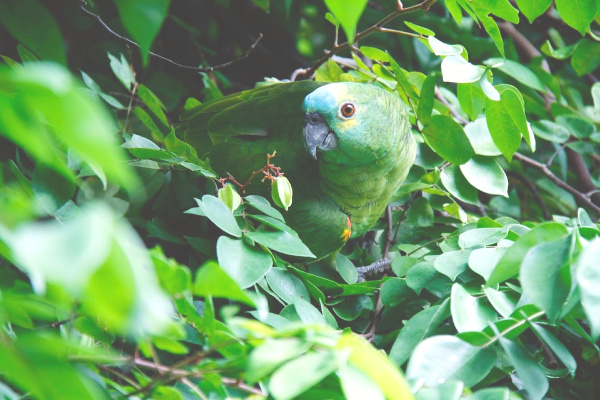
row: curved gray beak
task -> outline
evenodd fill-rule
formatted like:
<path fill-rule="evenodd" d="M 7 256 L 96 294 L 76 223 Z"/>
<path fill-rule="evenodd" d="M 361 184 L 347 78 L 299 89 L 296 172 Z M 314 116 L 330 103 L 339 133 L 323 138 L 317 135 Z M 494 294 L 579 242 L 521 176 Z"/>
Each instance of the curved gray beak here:
<path fill-rule="evenodd" d="M 317 160 L 317 149 L 324 151 L 330 150 L 337 147 L 337 138 L 333 132 L 330 129 L 322 115 L 316 112 L 310 112 L 305 114 L 304 134 L 305 148 L 314 159 Z"/>

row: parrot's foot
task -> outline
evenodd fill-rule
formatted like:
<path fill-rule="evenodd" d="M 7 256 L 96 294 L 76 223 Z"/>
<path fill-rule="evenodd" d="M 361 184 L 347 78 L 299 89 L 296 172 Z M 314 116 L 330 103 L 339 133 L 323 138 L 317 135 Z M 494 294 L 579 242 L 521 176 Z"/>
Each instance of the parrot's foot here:
<path fill-rule="evenodd" d="M 367 266 L 359 267 L 356 268 L 358 273 L 358 282 L 364 282 L 367 276 L 381 275 L 387 272 L 391 271 L 391 262 L 388 258 L 384 258 L 371 264 Z"/>

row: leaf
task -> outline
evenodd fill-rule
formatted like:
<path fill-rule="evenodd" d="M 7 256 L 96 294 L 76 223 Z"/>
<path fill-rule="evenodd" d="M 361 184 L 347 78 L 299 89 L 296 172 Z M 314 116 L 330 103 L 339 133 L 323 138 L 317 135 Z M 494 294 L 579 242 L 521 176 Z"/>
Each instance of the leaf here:
<path fill-rule="evenodd" d="M 169 126 L 169 123 L 164 112 L 165 107 L 155 94 L 148 88 L 144 84 L 139 84 L 137 90 L 138 97 L 161 122 L 164 126 Z"/>
<path fill-rule="evenodd" d="M 373 60 L 384 62 L 389 62 L 389 57 L 388 53 L 380 49 L 368 46 L 362 46 L 359 48 L 363 55 Z"/>
<path fill-rule="evenodd" d="M 110 66 L 113 72 L 118 79 L 124 86 L 127 90 L 131 90 L 132 86 L 135 82 L 135 78 L 132 70 L 128 62 L 125 58 L 123 54 L 120 54 L 120 59 L 118 59 L 114 56 L 108 52 L 108 56 L 110 61 Z"/>
<path fill-rule="evenodd" d="M 508 180 L 504 171 L 493 158 L 479 156 L 475 156 L 470 160 L 459 167 L 461 171 L 469 183 L 476 188 L 486 193 L 500 195 L 508 198 Z"/>
<path fill-rule="evenodd" d="M 347 365 L 339 370 L 337 373 L 344 393 L 345 399 L 352 400 L 372 399 L 375 400 L 384 400 L 385 398 L 382 392 L 376 384 L 362 371 L 353 365 Z"/>
<path fill-rule="evenodd" d="M 249 296 L 249 292 L 245 292 L 215 261 L 208 261 L 199 268 L 196 275 L 193 287 L 193 293 L 198 296 L 205 297 L 210 297 L 224 298 L 244 303 L 251 306 L 255 306 L 255 301 Z"/>
<path fill-rule="evenodd" d="M 457 86 L 457 94 L 460 105 L 463 111 L 468 115 L 471 120 L 475 120 L 477 117 L 483 110 L 485 106 L 485 95 L 483 92 L 479 83 L 474 82 L 472 83 L 459 83 Z"/>
<path fill-rule="evenodd" d="M 473 386 L 487 376 L 493 367 L 497 357 L 496 352 L 491 349 L 476 347 L 454 336 L 446 335 L 439 335 L 424 340 L 415 349 L 406 368 L 406 378 L 416 381 L 420 381 L 427 386 L 435 386 L 447 381 L 463 381 L 466 386 Z"/>
<path fill-rule="evenodd" d="M 241 237 L 242 233 L 230 209 L 221 201 L 217 197 L 210 195 L 203 195 L 202 200 L 196 199 L 196 201 L 200 209 L 218 228 L 231 235 L 237 237 Z"/>
<path fill-rule="evenodd" d="M 531 302 L 545 311 L 550 321 L 555 322 L 559 316 L 564 302 L 569 294 L 571 286 L 571 278 L 569 268 L 570 249 L 572 240 L 570 236 L 563 239 L 538 244 L 530 249 L 523 260 L 520 271 L 520 279 L 523 293 Z"/>
<path fill-rule="evenodd" d="M 502 154 L 493 141 L 492 137 L 487 125 L 487 121 L 483 118 L 480 118 L 471 123 L 468 124 L 463 128 L 476 154 L 488 156 L 496 156 Z"/>
<path fill-rule="evenodd" d="M 269 202 L 264 198 L 260 196 L 254 195 L 250 195 L 245 197 L 244 196 L 245 201 L 252 207 L 260 211 L 269 216 L 281 221 L 284 221 L 284 219 L 280 212 L 271 206 Z"/>
<path fill-rule="evenodd" d="M 459 284 L 455 283 L 452 287 L 451 296 L 451 310 L 453 323 L 458 332 L 477 331 L 482 330 L 497 319 L 496 312 L 484 303 L 481 299 L 472 296 Z"/>
<path fill-rule="evenodd" d="M 409 358 L 416 346 L 426 338 L 433 335 L 437 327 L 450 316 L 449 301 L 445 301 L 440 305 L 436 305 L 421 311 L 410 318 L 404 325 L 397 337 L 390 351 L 389 356 L 390 360 L 399 366 L 405 363 Z"/>
<path fill-rule="evenodd" d="M 486 65 L 496 67 L 492 67 L 501 71 L 510 77 L 525 85 L 544 93 L 545 89 L 543 82 L 535 73 L 525 66 L 517 62 L 510 60 L 499 58 L 490 58 L 482 62 Z"/>
<path fill-rule="evenodd" d="M 557 0 L 555 1 L 558 12 L 566 24 L 578 31 L 583 37 L 586 31 L 596 14 L 596 0 L 581 0 L 574 2 L 570 0 Z"/>
<path fill-rule="evenodd" d="M 576 73 L 580 76 L 593 72 L 600 66 L 600 43 L 586 39 L 582 39 L 576 47 L 571 58 L 571 64 Z"/>
<path fill-rule="evenodd" d="M 412 202 L 408 210 L 407 215 L 408 219 L 413 225 L 418 226 L 433 226 L 433 210 L 428 200 L 423 197 L 419 197 Z"/>
<path fill-rule="evenodd" d="M 424 128 L 422 133 L 429 146 L 438 154 L 446 160 L 454 164 L 464 164 L 474 155 L 474 151 L 462 127 L 450 117 L 442 115 L 435 115 L 431 117 L 429 125 Z"/>
<path fill-rule="evenodd" d="M 434 266 L 437 271 L 451 279 L 453 281 L 455 281 L 457 276 L 467 270 L 469 256 L 472 250 L 459 250 L 455 251 L 451 251 L 445 252 L 438 256 L 434 261 Z"/>
<path fill-rule="evenodd" d="M 346 34 L 347 39 L 351 44 L 354 40 L 354 36 L 358 22 L 366 7 L 368 0 L 356 0 L 349 2 L 345 0 L 324 0 L 327 7 L 339 22 Z"/>
<path fill-rule="evenodd" d="M 293 302 L 296 311 L 302 322 L 306 324 L 310 324 L 327 325 L 326 321 L 322 313 L 309 302 L 299 297 L 294 297 Z"/>
<path fill-rule="evenodd" d="M 404 24 L 412 30 L 422 35 L 431 36 L 435 36 L 435 33 L 431 30 L 427 28 L 420 26 L 408 21 L 404 21 Z"/>
<path fill-rule="evenodd" d="M 486 116 L 488 128 L 495 144 L 509 162 L 512 160 L 512 156 L 517 150 L 521 142 L 521 136 L 528 136 L 528 127 L 524 109 L 524 103 L 519 91 L 514 87 L 507 85 L 503 85 L 499 90 L 501 97 L 501 101 L 494 101 L 488 98 L 486 100 Z"/>
<path fill-rule="evenodd" d="M 433 109 L 435 93 L 436 80 L 436 76 L 428 76 L 425 80 L 421 88 L 418 108 L 417 115 L 420 122 L 425 126 L 429 123 Z"/>
<path fill-rule="evenodd" d="M 486 31 L 494 43 L 499 52 L 502 57 L 505 57 L 504 42 L 498 25 L 494 19 L 488 15 L 477 11 L 477 15 L 483 26 Z M 506 0 L 500 0 L 501 2 Z M 517 22 L 518 20 L 518 14 L 517 16 Z M 495 2 L 498 3 L 498 1 Z"/>
<path fill-rule="evenodd" d="M 131 35 L 133 40 L 140 46 L 142 62 L 145 67 L 148 62 L 150 49 L 155 38 L 159 31 L 166 16 L 169 6 L 170 0 L 132 0 L 128 1 L 119 1 L 115 3 L 117 7 L 121 21 Z"/>
<path fill-rule="evenodd" d="M 458 55 L 453 56 L 448 56 L 443 59 L 441 65 L 441 69 L 444 83 L 445 82 L 466 83 L 478 81 L 485 71 L 483 68 L 474 65 L 465 60 L 462 56 Z"/>
<path fill-rule="evenodd" d="M 282 400 L 286 400 L 291 399 L 299 395 L 318 383 L 338 368 L 338 360 L 332 352 L 327 351 L 321 352 L 314 352 L 306 354 L 286 363 L 272 374 L 268 385 L 270 393 L 275 399 Z M 297 372 L 302 371 L 302 373 Z"/>
<path fill-rule="evenodd" d="M 401 372 L 390 361 L 386 355 L 379 350 L 370 345 L 364 338 L 350 333 L 344 333 L 337 344 L 337 348 L 342 350 L 351 351 L 347 361 L 361 371 L 377 384 L 387 399 L 394 400 L 414 400 L 409 386 Z M 372 367 L 377 365 L 377 369 Z"/>
<path fill-rule="evenodd" d="M 459 166 L 450 165 L 441 172 L 440 177 L 445 188 L 456 198 L 467 203 L 477 205 L 479 204 L 478 193 L 477 189 L 468 182 L 460 170 Z"/>
<path fill-rule="evenodd" d="M 535 19 L 545 13 L 552 3 L 552 0 L 517 0 L 516 2 L 518 6 L 521 11 L 528 19 L 531 25 Z"/>
<path fill-rule="evenodd" d="M 41 59 L 54 61 L 62 65 L 66 65 L 66 57 L 63 38 L 58 25 L 47 8 L 36 0 L 8 0 L 0 2 L 0 24 L 19 42 L 30 50 Z"/>
<path fill-rule="evenodd" d="M 590 322 L 591 331 L 591 335 L 595 342 L 600 336 L 600 293 L 598 289 L 600 282 L 600 270 L 598 267 L 598 262 L 600 255 L 600 239 L 596 238 L 589 244 L 582 251 L 577 262 L 576 277 L 581 295 L 581 303 L 586 314 Z"/>
<path fill-rule="evenodd" d="M 265 276 L 271 268 L 273 263 L 271 256 L 260 249 L 250 246 L 240 239 L 233 239 L 222 235 L 217 242 L 217 255 L 219 264 L 239 285 L 243 289 L 255 284 Z"/>
<path fill-rule="evenodd" d="M 577 366 L 576 360 L 564 344 L 558 339 L 548 330 L 538 323 L 530 322 L 530 326 L 537 336 L 543 340 L 565 366 L 573 377 L 574 376 Z"/>
<path fill-rule="evenodd" d="M 536 245 L 561 239 L 568 234 L 566 226 L 562 224 L 554 222 L 547 222 L 538 226 L 521 236 L 503 256 L 495 267 L 486 283 L 486 287 L 491 287 L 515 276 L 519 273 L 523 260 L 530 249 Z"/>
<path fill-rule="evenodd" d="M 305 285 L 299 277 L 289 272 L 280 268 L 273 268 L 267 273 L 266 278 L 269 285 L 278 296 L 285 302 L 289 304 L 292 304 L 295 298 L 300 298 L 308 300 L 310 299 L 310 295 Z"/>
<path fill-rule="evenodd" d="M 575 49 L 576 45 L 565 46 L 558 49 L 554 49 L 550 41 L 546 39 L 546 42 L 542 45 L 541 49 L 543 53 L 549 56 L 557 59 L 562 60 L 566 59 L 571 56 Z"/>
<path fill-rule="evenodd" d="M 295 338 L 288 338 L 277 340 L 267 340 L 255 348 L 250 354 L 247 360 L 246 373 L 245 377 L 250 383 L 254 383 L 260 380 L 269 374 L 280 365 L 289 360 L 296 358 L 305 353 L 309 346 L 309 344 Z"/>
<path fill-rule="evenodd" d="M 464 50 L 463 46 L 455 45 L 449 45 L 439 40 L 432 35 L 428 37 L 428 42 L 432 49 L 435 55 L 440 56 L 453 56 L 460 55 Z"/>
<path fill-rule="evenodd" d="M 498 340 L 514 366 L 522 384 L 532 400 L 541 400 L 549 389 L 549 383 L 544 371 L 535 359 L 534 359 L 520 346 L 517 343 L 499 336 Z"/>
<path fill-rule="evenodd" d="M 495 244 L 507 236 L 508 229 L 503 227 L 501 228 L 478 228 L 469 230 L 460 234 L 458 240 L 458 244 L 461 248 L 466 249 L 478 246 L 486 246 Z"/>

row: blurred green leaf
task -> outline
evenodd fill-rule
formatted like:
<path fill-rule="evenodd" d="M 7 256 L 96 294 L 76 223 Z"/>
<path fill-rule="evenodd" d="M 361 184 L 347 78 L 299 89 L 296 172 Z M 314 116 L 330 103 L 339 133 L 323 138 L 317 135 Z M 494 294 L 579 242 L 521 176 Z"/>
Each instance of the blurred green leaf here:
<path fill-rule="evenodd" d="M 337 0 L 324 0 L 327 7 L 339 22 L 343 29 L 349 42 L 353 43 L 357 24 L 364 11 L 369 0 L 355 0 L 351 1 Z"/>
<path fill-rule="evenodd" d="M 270 256 L 262 250 L 248 245 L 243 241 L 239 239 L 233 239 L 222 235 L 217 242 L 217 256 L 221 267 L 239 284 L 241 288 L 246 288 L 253 285 L 265 276 L 272 266 L 273 262 Z"/>
<path fill-rule="evenodd" d="M 462 127 L 450 117 L 439 115 L 435 115 L 431 117 L 430 122 L 422 131 L 423 136 L 434 151 L 448 161 L 454 164 L 464 164 L 474 155 L 474 151 Z"/>
<path fill-rule="evenodd" d="M 552 3 L 552 0 L 517 0 L 516 2 L 518 6 L 521 11 L 528 19 L 530 24 L 538 17 L 545 13 Z"/>
<path fill-rule="evenodd" d="M 44 5 L 35 0 L 7 0 L 0 3 L 0 22 L 9 33 L 41 59 L 53 61 L 66 66 L 66 57 L 63 38 L 60 28 L 52 15 Z"/>
<path fill-rule="evenodd" d="M 568 0 L 556 0 L 556 7 L 558 12 L 566 24 L 570 26 L 579 32 L 583 36 L 585 35 L 585 31 L 593 20 L 596 14 L 596 0 L 582 0 L 575 2 Z"/>
<path fill-rule="evenodd" d="M 597 289 L 598 282 L 600 282 L 600 272 L 597 267 L 597 261 L 600 254 L 600 239 L 596 238 L 585 248 L 582 251 L 577 262 L 576 277 L 581 293 L 581 303 L 590 322 L 592 336 L 596 341 L 600 336 L 600 295 Z"/>
<path fill-rule="evenodd" d="M 148 64 L 149 54 L 152 44 L 162 25 L 168 11 L 170 0 L 130 0 L 128 1 L 116 1 L 115 4 L 119 12 L 120 17 L 123 24 L 132 36 L 132 38 L 140 47 L 142 62 L 144 66 Z"/>
<path fill-rule="evenodd" d="M 209 296 L 229 299 L 247 304 L 251 306 L 255 306 L 255 300 L 250 297 L 248 292 L 245 292 L 216 262 L 210 261 L 202 265 L 197 271 L 193 288 L 193 293 L 198 296 L 205 297 Z"/>

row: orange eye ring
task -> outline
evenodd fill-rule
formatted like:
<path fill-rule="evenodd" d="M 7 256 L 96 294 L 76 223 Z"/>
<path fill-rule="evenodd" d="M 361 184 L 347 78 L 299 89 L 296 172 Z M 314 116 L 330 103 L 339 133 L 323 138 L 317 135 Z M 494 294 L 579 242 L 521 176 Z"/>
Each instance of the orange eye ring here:
<path fill-rule="evenodd" d="M 347 119 L 353 117 L 356 111 L 356 108 L 354 104 L 350 103 L 344 103 L 340 108 L 340 114 L 342 117 Z"/>

